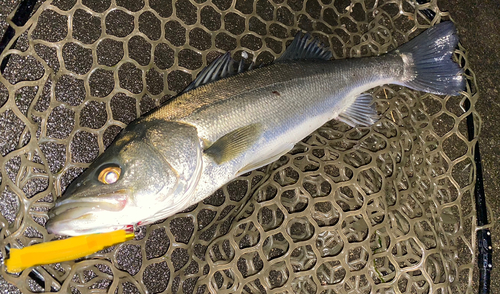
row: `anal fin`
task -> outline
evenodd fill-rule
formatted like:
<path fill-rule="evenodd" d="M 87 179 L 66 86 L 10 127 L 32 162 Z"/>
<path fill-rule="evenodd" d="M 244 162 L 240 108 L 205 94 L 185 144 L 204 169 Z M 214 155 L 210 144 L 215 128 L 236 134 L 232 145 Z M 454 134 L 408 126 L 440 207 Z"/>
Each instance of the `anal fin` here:
<path fill-rule="evenodd" d="M 294 145 L 293 144 L 288 146 L 287 146 L 281 150 L 277 153 L 268 157 L 263 160 L 249 164 L 244 167 L 238 171 L 237 176 L 238 176 L 247 172 L 254 170 L 278 160 L 279 158 L 288 152 L 292 149 Z"/>
<path fill-rule="evenodd" d="M 375 108 L 372 95 L 368 93 L 361 93 L 356 99 L 354 103 L 338 116 L 337 120 L 341 121 L 353 127 L 360 126 L 370 126 L 380 119 Z"/>
<path fill-rule="evenodd" d="M 253 124 L 235 130 L 221 137 L 204 151 L 204 153 L 212 157 L 217 164 L 221 164 L 230 161 L 248 150 L 259 138 L 261 134 L 261 126 L 258 124 Z"/>

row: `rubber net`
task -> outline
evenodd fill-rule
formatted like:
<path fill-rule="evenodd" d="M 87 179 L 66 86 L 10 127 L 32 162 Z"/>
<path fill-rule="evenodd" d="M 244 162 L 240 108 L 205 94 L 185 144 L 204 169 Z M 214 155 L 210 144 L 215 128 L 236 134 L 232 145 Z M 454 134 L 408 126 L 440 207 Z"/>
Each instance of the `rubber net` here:
<path fill-rule="evenodd" d="M 466 117 L 472 114 L 477 131 L 481 122 L 473 106 L 477 98 L 475 81 L 463 49 L 459 48 L 453 56 L 465 70 L 468 80 L 467 91 L 457 97 L 431 95 L 396 86 L 384 86 L 371 90 L 383 118 L 370 128 L 353 128 L 336 121 L 329 122 L 296 145 L 292 151 L 273 164 L 237 178 L 200 203 L 176 215 L 146 227 L 139 227 L 135 239 L 80 260 L 37 267 L 46 282 L 44 290 L 28 276 L 28 269 L 21 274 L 8 274 L 2 266 L 2 289 L 10 293 L 50 291 L 51 286 L 63 293 L 386 293 L 464 293 L 472 290 L 476 265 L 473 146 L 476 140 L 468 141 Z M 237 60 L 247 52 L 249 62 L 268 63 L 280 55 L 298 31 L 307 31 L 331 47 L 335 59 L 371 56 L 384 53 L 413 38 L 431 25 L 421 10 L 427 9 L 436 13 L 432 23 L 449 19 L 448 14 L 439 10 L 436 1 L 421 6 L 412 1 L 340 0 L 193 0 L 162 1 L 88 0 L 57 0 L 42 2 L 24 27 L 15 27 L 17 43 L 0 56 L 2 60 L 10 56 L 6 69 L 0 78 L 0 195 L 2 254 L 5 258 L 5 244 L 20 247 L 55 239 L 44 228 L 48 210 L 72 180 L 77 177 L 129 122 L 173 96 L 184 88 L 204 66 L 226 51 L 231 51 Z M 468 101 L 472 105 L 468 111 L 463 105 Z"/>

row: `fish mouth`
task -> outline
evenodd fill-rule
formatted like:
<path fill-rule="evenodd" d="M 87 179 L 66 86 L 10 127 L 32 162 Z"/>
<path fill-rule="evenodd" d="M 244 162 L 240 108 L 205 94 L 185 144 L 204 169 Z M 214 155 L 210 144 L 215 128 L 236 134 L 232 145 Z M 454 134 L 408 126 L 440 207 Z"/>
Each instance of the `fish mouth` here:
<path fill-rule="evenodd" d="M 79 209 L 87 208 L 103 210 L 114 211 L 119 211 L 123 209 L 129 200 L 128 195 L 128 190 L 122 189 L 112 193 L 100 195 L 93 197 L 72 197 L 56 202 L 55 206 L 49 211 L 49 218 L 57 216 L 75 209 Z"/>
<path fill-rule="evenodd" d="M 99 195 L 94 197 L 70 197 L 56 203 L 54 207 L 48 213 L 49 219 L 47 222 L 46 227 L 49 233 L 69 235 L 82 234 L 77 232 L 84 232 L 93 230 L 98 231 L 110 231 L 114 229 L 107 229 L 109 225 L 106 220 L 113 219 L 112 215 L 123 210 L 130 199 L 128 195 L 128 190 L 124 189 L 112 193 Z M 106 214 L 110 218 L 103 218 Z"/>

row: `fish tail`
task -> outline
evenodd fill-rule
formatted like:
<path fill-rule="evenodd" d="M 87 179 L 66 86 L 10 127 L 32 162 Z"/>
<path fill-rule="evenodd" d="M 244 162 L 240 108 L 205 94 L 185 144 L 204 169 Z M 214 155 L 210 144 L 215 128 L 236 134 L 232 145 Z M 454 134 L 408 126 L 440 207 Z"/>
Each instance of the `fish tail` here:
<path fill-rule="evenodd" d="M 404 77 L 402 81 L 403 85 L 416 90 L 442 95 L 456 95 L 465 90 L 465 78 L 462 70 L 459 65 L 452 60 L 452 55 L 458 43 L 458 37 L 456 29 L 454 25 L 451 21 L 446 21 L 430 28 L 396 50 L 404 60 Z"/>

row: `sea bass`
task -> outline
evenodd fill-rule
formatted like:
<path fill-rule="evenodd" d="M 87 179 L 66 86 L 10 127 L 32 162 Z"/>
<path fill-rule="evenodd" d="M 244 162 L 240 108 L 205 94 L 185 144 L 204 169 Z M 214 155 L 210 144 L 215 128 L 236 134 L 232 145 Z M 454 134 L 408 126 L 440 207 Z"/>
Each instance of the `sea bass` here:
<path fill-rule="evenodd" d="M 280 58 L 270 65 L 245 71 L 227 53 L 203 70 L 186 90 L 160 108 L 130 123 L 84 173 L 72 182 L 50 212 L 46 227 L 49 232 L 61 235 L 77 235 L 117 230 L 134 225 L 151 223 L 174 214 L 206 198 L 227 182 L 242 174 L 271 163 L 290 150 L 297 143 L 329 120 L 337 119 L 353 126 L 370 126 L 379 119 L 371 95 L 363 93 L 374 87 L 386 84 L 397 84 L 421 91 L 444 95 L 457 95 L 466 88 L 462 69 L 452 61 L 452 53 L 459 42 L 453 22 L 443 22 L 429 29 L 397 49 L 382 56 L 330 61 L 332 53 L 308 35 L 298 35 Z"/>

